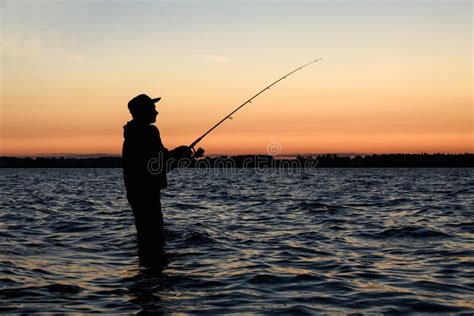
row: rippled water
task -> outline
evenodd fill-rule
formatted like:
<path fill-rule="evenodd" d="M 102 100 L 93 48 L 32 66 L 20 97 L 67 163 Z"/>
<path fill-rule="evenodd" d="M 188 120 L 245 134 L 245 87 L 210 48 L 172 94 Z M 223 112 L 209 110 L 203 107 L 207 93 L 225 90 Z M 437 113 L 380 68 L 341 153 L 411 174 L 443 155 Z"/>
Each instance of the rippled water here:
<path fill-rule="evenodd" d="M 1 201 L 0 220 L 0 312 L 138 312 L 142 311 L 215 313 L 230 312 L 282 313 L 327 312 L 434 312 L 461 313 L 474 311 L 474 171 L 470 169 L 316 169 L 310 172 L 261 172 L 249 171 L 234 173 L 224 170 L 207 173 L 190 170 L 170 174 L 170 188 L 163 192 L 162 200 L 166 229 L 168 263 L 160 272 L 141 266 L 138 258 L 132 214 L 125 198 L 120 169 L 2 169 L 0 173 Z"/>

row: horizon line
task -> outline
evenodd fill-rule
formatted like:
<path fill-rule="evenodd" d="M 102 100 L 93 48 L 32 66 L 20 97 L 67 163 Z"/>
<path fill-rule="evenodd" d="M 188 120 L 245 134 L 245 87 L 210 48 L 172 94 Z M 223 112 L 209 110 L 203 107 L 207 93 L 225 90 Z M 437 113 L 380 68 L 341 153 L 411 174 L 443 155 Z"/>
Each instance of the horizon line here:
<path fill-rule="evenodd" d="M 280 154 L 272 155 L 268 153 L 211 153 L 203 156 L 213 158 L 213 157 L 230 156 L 228 157 L 237 156 L 256 156 L 261 155 L 277 157 L 295 157 L 300 156 L 304 157 L 324 155 L 351 156 L 386 155 L 421 155 L 426 154 L 430 155 L 439 154 L 453 155 L 474 154 L 474 152 L 445 152 L 441 151 L 437 152 L 388 152 L 384 153 L 368 152 L 318 152 L 296 153 Z M 17 155 L 1 154 L 0 158 L 58 158 L 62 157 L 67 158 L 90 158 L 113 157 L 122 157 L 122 155 L 117 153 L 48 153 L 46 154 L 19 154 Z"/>

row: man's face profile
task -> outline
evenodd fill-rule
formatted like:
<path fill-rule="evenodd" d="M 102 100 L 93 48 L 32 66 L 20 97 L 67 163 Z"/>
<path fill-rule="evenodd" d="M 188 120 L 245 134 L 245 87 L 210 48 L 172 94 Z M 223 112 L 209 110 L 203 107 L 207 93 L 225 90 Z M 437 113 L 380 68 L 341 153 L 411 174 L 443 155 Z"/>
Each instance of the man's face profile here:
<path fill-rule="evenodd" d="M 158 114 L 158 110 L 157 112 L 156 107 L 154 104 L 148 108 L 150 109 L 149 113 L 150 123 L 152 123 L 156 122 L 156 118 Z"/>
<path fill-rule="evenodd" d="M 150 103 L 152 104 L 148 104 L 140 106 L 134 114 L 133 112 L 133 117 L 138 120 L 142 121 L 146 123 L 152 123 L 156 122 L 156 118 L 158 114 L 158 112 L 154 103 Z"/>

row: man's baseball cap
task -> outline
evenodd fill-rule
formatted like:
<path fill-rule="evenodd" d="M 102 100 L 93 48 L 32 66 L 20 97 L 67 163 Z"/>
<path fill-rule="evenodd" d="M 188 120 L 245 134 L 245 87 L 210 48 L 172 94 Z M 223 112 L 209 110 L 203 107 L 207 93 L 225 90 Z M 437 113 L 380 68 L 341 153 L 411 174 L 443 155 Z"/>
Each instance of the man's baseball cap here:
<path fill-rule="evenodd" d="M 160 101 L 161 97 L 155 98 L 154 99 L 145 94 L 141 94 L 131 99 L 128 103 L 128 108 L 132 114 L 135 113 L 145 106 L 149 106 L 153 105 L 157 102 Z"/>

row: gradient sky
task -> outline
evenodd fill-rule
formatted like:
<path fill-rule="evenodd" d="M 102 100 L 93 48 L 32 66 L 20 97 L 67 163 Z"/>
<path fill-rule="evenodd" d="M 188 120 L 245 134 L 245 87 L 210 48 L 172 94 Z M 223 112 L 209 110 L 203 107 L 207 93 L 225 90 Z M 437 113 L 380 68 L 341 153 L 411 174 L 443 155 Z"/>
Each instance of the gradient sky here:
<path fill-rule="evenodd" d="M 108 1 L 0 1 L 1 19 L 1 155 L 28 155 L 54 153 L 121 153 L 122 127 L 130 118 L 126 105 L 131 98 L 141 93 L 162 97 L 157 124 L 167 147 L 189 144 L 207 129 L 249 97 L 282 75 L 315 58 L 322 57 L 322 61 L 302 70 L 264 94 L 212 133 L 200 144 L 210 153 L 265 153 L 269 143 L 279 143 L 283 154 L 307 153 L 474 152 L 472 57 L 472 1 Z"/>

